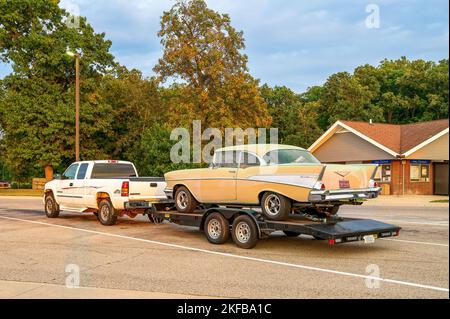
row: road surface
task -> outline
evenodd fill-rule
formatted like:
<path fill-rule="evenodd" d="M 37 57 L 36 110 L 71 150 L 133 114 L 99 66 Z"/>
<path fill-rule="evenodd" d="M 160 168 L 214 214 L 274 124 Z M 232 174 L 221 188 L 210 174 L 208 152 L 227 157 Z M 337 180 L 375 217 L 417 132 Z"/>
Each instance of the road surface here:
<path fill-rule="evenodd" d="M 399 225 L 403 228 L 398 238 L 376 240 L 375 244 L 352 243 L 331 247 L 325 242 L 314 240 L 307 236 L 287 238 L 279 231 L 266 240 L 261 240 L 253 250 L 238 249 L 231 241 L 221 246 L 209 244 L 202 233 L 195 229 L 167 223 L 160 225 L 151 224 L 145 216 L 134 218 L 122 217 L 116 226 L 102 226 L 92 214 L 62 212 L 59 218 L 50 219 L 45 216 L 40 198 L 0 197 L 0 298 L 105 298 L 329 298 L 449 298 L 449 218 L 448 205 L 436 205 L 432 207 L 382 206 L 346 206 L 339 214 L 343 216 L 372 218 Z M 78 289 L 70 288 L 78 285 Z"/>

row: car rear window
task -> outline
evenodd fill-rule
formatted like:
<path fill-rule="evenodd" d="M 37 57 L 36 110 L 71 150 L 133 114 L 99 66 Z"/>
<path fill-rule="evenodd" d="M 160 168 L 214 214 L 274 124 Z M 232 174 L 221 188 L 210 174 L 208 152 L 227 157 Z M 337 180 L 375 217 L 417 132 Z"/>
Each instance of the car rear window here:
<path fill-rule="evenodd" d="M 91 175 L 91 179 L 100 179 L 117 178 L 121 178 L 136 177 L 136 173 L 134 168 L 132 164 L 118 163 L 95 163 Z"/>

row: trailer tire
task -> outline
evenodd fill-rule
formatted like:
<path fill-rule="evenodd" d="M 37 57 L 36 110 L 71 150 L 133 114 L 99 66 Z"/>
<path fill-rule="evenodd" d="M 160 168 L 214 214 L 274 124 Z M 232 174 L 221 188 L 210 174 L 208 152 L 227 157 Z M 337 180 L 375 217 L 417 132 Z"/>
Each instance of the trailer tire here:
<path fill-rule="evenodd" d="M 300 235 L 301 234 L 296 232 L 290 231 L 283 231 L 284 234 L 288 237 L 296 237 Z"/>
<path fill-rule="evenodd" d="M 233 221 L 232 230 L 232 238 L 234 242 L 238 247 L 246 249 L 250 249 L 256 246 L 258 239 L 258 230 L 256 225 L 253 219 L 246 215 L 241 215 Z"/>
<path fill-rule="evenodd" d="M 50 218 L 55 218 L 59 217 L 60 211 L 59 205 L 56 202 L 56 201 L 51 193 L 45 197 L 45 212 L 47 217 Z"/>
<path fill-rule="evenodd" d="M 99 204 L 97 219 L 99 220 L 102 225 L 109 226 L 116 224 L 118 216 L 115 211 L 110 200 L 108 199 L 102 199 Z"/>
<path fill-rule="evenodd" d="M 290 200 L 284 196 L 280 194 L 273 192 L 265 192 L 261 199 L 261 208 L 264 216 L 271 220 L 283 220 L 287 218 L 292 208 L 292 204 Z"/>
<path fill-rule="evenodd" d="M 214 212 L 207 216 L 205 222 L 204 227 L 204 231 L 208 241 L 214 244 L 222 244 L 227 242 L 230 236 L 230 228 L 228 220 L 221 214 L 217 212 Z"/>

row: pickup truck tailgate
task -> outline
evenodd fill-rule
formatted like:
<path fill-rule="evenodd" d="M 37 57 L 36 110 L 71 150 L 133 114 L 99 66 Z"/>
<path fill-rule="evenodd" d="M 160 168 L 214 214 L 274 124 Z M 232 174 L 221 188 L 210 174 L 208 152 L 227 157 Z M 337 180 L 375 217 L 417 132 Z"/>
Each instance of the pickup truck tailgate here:
<path fill-rule="evenodd" d="M 135 178 L 130 178 L 129 191 L 129 197 L 130 201 L 136 201 L 141 200 L 152 201 L 165 200 L 166 196 L 164 192 L 165 186 L 166 188 L 166 183 L 163 177 L 137 177 Z"/>

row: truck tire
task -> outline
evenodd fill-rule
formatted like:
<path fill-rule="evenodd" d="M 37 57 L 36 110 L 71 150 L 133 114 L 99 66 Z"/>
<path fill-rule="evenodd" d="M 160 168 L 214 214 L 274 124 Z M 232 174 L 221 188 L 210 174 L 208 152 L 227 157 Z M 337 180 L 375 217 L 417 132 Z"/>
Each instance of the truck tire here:
<path fill-rule="evenodd" d="M 198 205 L 198 203 L 187 188 L 184 186 L 180 186 L 182 187 L 177 188 L 174 198 L 175 198 L 175 205 L 178 212 L 183 213 L 191 213 L 195 210 Z"/>
<path fill-rule="evenodd" d="M 110 226 L 116 224 L 118 216 L 115 211 L 109 199 L 102 199 L 99 204 L 98 212 L 98 216 L 97 217 L 101 224 L 103 225 Z"/>
<path fill-rule="evenodd" d="M 228 220 L 220 213 L 214 212 L 207 216 L 204 226 L 204 231 L 207 238 L 210 243 L 217 244 L 222 244 L 228 241 L 230 235 L 229 224 Z"/>
<path fill-rule="evenodd" d="M 292 204 L 290 200 L 284 196 L 274 192 L 266 192 L 262 197 L 261 202 L 261 206 L 262 212 L 267 219 L 274 220 L 283 220 L 287 218 L 290 213 L 292 208 Z"/>
<path fill-rule="evenodd" d="M 258 239 L 258 230 L 256 225 L 252 218 L 246 215 L 241 215 L 236 218 L 233 222 L 231 234 L 232 234 L 232 238 L 234 242 L 238 247 L 246 249 L 250 249 L 256 246 Z"/>
<path fill-rule="evenodd" d="M 60 213 L 60 210 L 59 206 L 51 193 L 45 197 L 45 212 L 47 217 L 50 218 L 56 218 L 58 217 Z"/>

